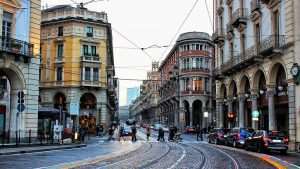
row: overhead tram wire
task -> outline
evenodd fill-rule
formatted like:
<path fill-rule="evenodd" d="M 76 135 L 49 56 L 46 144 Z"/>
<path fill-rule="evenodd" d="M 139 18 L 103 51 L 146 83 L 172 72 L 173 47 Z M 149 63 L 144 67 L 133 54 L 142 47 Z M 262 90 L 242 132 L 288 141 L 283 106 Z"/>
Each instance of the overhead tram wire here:
<path fill-rule="evenodd" d="M 180 25 L 175 34 L 168 45 L 170 47 L 173 42 L 177 36 L 178 34 L 181 30 L 184 25 L 190 16 L 197 4 L 198 4 L 199 0 L 196 0 L 192 7 L 188 12 L 186 16 Z M 159 58 L 159 62 L 161 60 L 169 49 L 170 48 L 166 48 L 162 54 L 163 55 Z"/>
<path fill-rule="evenodd" d="M 152 63 L 153 60 L 153 57 L 148 54 L 145 50 L 132 41 L 123 34 L 117 30 L 113 27 L 112 26 L 112 30 L 118 34 L 130 43 L 137 48 L 139 48 L 144 54 L 148 56 Z"/>
<path fill-rule="evenodd" d="M 206 9 L 209 19 L 212 30 L 215 29 L 213 27 L 213 23 L 209 10 L 207 2 L 207 0 L 205 0 L 205 3 Z"/>

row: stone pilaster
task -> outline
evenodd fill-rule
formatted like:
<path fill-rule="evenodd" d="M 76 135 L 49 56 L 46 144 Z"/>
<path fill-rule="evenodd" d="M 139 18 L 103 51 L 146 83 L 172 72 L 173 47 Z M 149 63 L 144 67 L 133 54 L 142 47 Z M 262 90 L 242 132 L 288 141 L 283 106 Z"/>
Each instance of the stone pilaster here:
<path fill-rule="evenodd" d="M 269 130 L 277 130 L 276 122 L 275 109 L 274 97 L 275 93 L 275 89 L 273 88 L 268 88 L 267 94 L 268 100 L 268 107 L 269 115 L 268 113 L 269 119 Z"/>
<path fill-rule="evenodd" d="M 257 95 L 256 94 L 252 94 L 251 96 L 252 108 L 252 112 L 257 111 L 258 110 L 257 105 Z M 255 121 L 252 119 L 252 128 L 254 129 L 258 129 L 257 121 Z M 252 113 L 251 112 L 251 116 L 252 118 Z"/>
<path fill-rule="evenodd" d="M 244 95 L 245 94 L 240 94 L 239 99 L 239 127 L 245 127 L 245 113 L 244 109 L 245 107 L 244 105 L 246 98 Z"/>

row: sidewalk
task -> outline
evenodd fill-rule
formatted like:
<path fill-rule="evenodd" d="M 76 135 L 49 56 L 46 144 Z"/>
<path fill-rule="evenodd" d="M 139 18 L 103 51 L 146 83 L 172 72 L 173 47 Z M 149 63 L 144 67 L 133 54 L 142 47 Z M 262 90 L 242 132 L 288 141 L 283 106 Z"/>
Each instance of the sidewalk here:
<path fill-rule="evenodd" d="M 0 148 L 0 156 L 3 155 L 10 155 L 19 154 L 30 153 L 37 152 L 50 151 L 55 150 L 68 149 L 84 147 L 87 145 L 85 144 L 70 144 L 60 145 L 56 144 L 58 145 L 36 145 L 19 147 L 7 148 Z"/>

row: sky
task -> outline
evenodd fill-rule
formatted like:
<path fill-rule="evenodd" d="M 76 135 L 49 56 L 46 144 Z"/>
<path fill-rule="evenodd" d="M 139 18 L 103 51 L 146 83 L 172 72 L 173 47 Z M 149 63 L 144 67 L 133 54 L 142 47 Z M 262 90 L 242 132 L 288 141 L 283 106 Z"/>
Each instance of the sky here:
<path fill-rule="evenodd" d="M 97 11 L 105 11 L 108 15 L 108 21 L 112 24 L 113 34 L 114 57 L 116 72 L 116 77 L 120 78 L 120 106 L 126 105 L 126 88 L 138 86 L 142 83 L 138 80 L 146 79 L 146 75 L 147 71 L 151 70 L 151 65 L 152 61 L 162 61 L 166 56 L 180 34 L 181 33 L 195 31 L 206 32 L 212 35 L 213 29 L 209 18 L 213 19 L 213 0 L 207 0 L 207 2 L 209 13 L 207 11 L 205 0 L 198 0 L 197 4 L 180 30 L 178 34 L 176 34 L 184 20 L 192 8 L 196 1 L 197 0 L 102 0 L 104 1 L 94 2 L 85 6 L 90 10 Z M 70 0 L 42 0 L 42 8 L 50 7 L 61 4 L 75 4 Z M 170 47 L 154 48 L 148 48 L 143 51 L 137 48 L 146 48 L 153 45 L 164 46 L 168 46 Z M 90 0 L 73 0 L 76 2 L 86 2 Z M 137 79 L 135 80 L 123 80 L 125 79 Z M 174 39 L 172 43 L 170 42 Z"/>

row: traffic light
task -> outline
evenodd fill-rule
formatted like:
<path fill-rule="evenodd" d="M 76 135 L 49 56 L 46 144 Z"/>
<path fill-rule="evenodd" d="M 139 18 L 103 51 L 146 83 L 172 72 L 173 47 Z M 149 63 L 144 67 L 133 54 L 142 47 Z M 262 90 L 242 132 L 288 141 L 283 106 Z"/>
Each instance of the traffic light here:
<path fill-rule="evenodd" d="M 24 104 L 24 92 L 23 91 L 19 91 L 18 94 L 18 104 Z"/>

